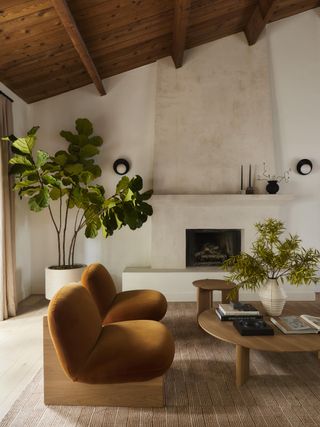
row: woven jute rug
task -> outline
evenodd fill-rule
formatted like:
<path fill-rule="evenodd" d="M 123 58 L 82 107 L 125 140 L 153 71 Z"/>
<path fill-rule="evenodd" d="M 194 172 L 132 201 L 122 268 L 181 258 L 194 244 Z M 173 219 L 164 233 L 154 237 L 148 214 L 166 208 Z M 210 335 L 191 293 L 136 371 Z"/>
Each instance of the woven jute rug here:
<path fill-rule="evenodd" d="M 1 427 L 8 426 L 60 426 L 117 426 L 189 427 L 216 426 L 320 426 L 320 363 L 314 354 L 282 354 L 251 351 L 250 380 L 239 389 L 234 385 L 235 371 L 235 346 L 217 340 L 203 332 L 196 324 L 196 309 L 194 303 L 171 303 L 164 322 L 174 334 L 176 345 L 176 355 L 172 367 L 167 374 L 165 387 L 166 407 L 158 409 L 134 409 L 130 408 L 45 406 L 43 402 L 42 381 L 42 372 L 39 372 L 10 410 L 0 424 Z"/>

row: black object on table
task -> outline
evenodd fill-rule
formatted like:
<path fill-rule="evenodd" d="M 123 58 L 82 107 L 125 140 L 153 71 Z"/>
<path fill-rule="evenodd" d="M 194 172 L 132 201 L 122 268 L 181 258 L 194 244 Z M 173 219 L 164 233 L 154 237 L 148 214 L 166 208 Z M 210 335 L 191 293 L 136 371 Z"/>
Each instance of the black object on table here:
<path fill-rule="evenodd" d="M 264 320 L 260 319 L 240 319 L 238 320 L 234 320 L 233 323 L 234 326 L 242 336 L 248 336 L 269 335 L 274 335 L 274 331 L 272 327 L 265 322 Z"/>

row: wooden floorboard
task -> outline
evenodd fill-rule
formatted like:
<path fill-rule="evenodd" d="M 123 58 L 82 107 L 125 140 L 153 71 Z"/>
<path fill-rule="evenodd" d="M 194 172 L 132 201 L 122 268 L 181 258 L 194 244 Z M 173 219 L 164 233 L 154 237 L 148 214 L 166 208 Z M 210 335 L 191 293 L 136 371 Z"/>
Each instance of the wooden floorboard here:
<path fill-rule="evenodd" d="M 11 318 L 0 323 L 0 419 L 2 418 L 26 386 L 42 366 L 42 332 L 41 321 L 42 317 L 46 312 L 48 303 L 43 296 L 33 295 L 19 304 L 17 317 Z"/>

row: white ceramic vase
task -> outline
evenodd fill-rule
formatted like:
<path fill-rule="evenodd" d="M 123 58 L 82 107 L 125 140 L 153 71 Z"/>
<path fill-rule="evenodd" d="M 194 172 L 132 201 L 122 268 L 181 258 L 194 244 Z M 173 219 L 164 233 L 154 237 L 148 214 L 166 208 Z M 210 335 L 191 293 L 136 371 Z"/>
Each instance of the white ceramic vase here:
<path fill-rule="evenodd" d="M 63 286 L 70 283 L 80 282 L 82 273 L 86 266 L 84 265 L 78 265 L 74 268 L 68 269 L 59 269 L 51 267 L 47 267 L 45 271 L 45 295 L 46 299 L 51 300 L 54 294 Z"/>
<path fill-rule="evenodd" d="M 273 316 L 281 316 L 286 300 L 286 295 L 282 287 L 278 283 L 276 279 L 269 279 L 261 288 L 259 292 L 260 299 L 262 304 L 268 315 Z"/>

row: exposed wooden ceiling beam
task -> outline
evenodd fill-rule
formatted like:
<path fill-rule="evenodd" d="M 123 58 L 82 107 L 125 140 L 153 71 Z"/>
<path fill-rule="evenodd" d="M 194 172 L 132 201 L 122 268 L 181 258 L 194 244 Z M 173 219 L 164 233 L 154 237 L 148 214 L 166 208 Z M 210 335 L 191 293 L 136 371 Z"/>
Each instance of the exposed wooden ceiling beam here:
<path fill-rule="evenodd" d="M 183 59 L 184 51 L 186 43 L 186 39 L 189 16 L 191 0 L 175 0 L 174 23 L 173 32 L 173 36 L 172 57 L 176 67 L 177 68 L 181 67 L 183 63 Z"/>
<path fill-rule="evenodd" d="M 245 34 L 248 41 L 249 45 L 252 45 L 256 43 L 260 35 L 271 18 L 277 4 L 277 0 L 259 0 L 258 3 L 245 28 Z"/>
<path fill-rule="evenodd" d="M 105 95 L 106 93 L 100 76 L 89 52 L 75 21 L 67 3 L 66 0 L 51 0 L 54 7 L 66 31 L 86 70 L 90 76 L 98 91 L 101 95 Z"/>

